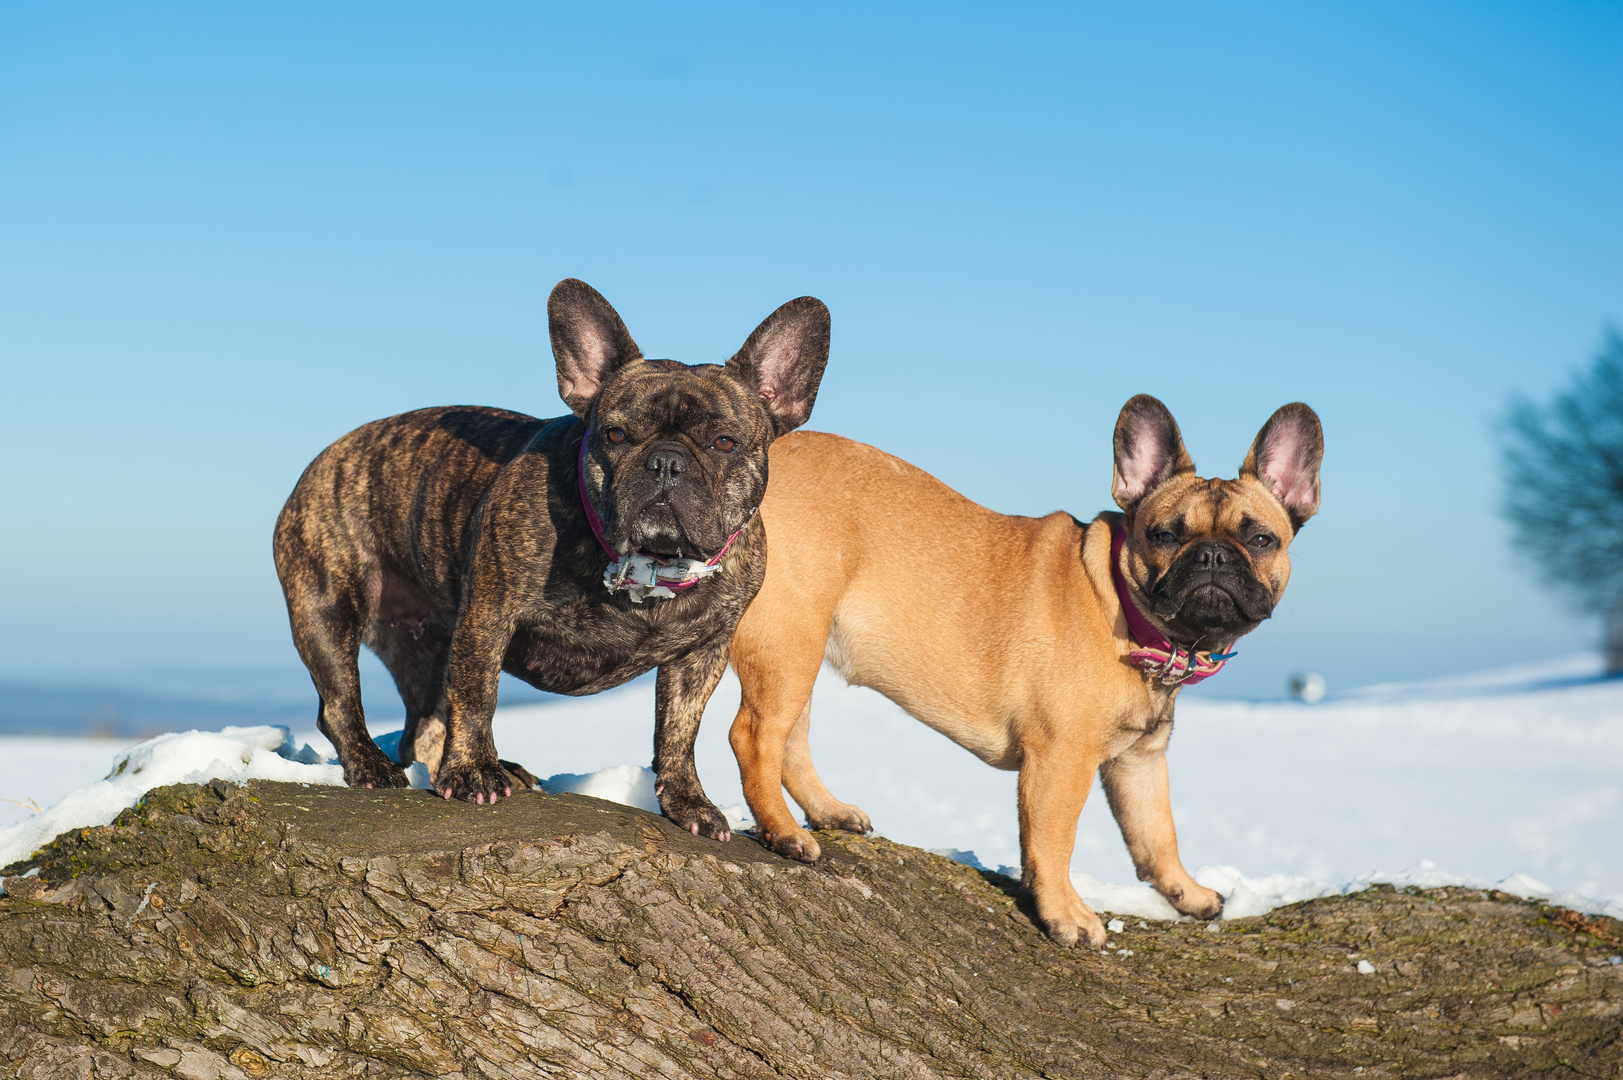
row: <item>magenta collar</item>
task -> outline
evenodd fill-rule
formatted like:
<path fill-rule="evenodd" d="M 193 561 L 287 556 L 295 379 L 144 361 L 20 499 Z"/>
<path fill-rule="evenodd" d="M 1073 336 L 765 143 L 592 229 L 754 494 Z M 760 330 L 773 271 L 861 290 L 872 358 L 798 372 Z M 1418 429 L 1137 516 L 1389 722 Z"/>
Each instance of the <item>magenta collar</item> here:
<path fill-rule="evenodd" d="M 589 426 L 583 435 L 577 461 L 577 488 L 588 523 L 599 545 L 611 557 L 611 565 L 605 575 L 605 582 L 612 590 L 616 587 L 610 583 L 633 555 L 618 554 L 607 542 L 602 521 L 587 493 L 584 472 L 591 430 Z M 657 587 L 676 593 L 690 588 L 704 578 L 700 575 L 687 580 L 661 581 Z M 706 569 L 718 566 L 732 544 L 742 532 L 742 528 L 733 533 L 717 553 L 702 564 Z M 650 555 L 645 557 L 660 565 L 671 566 L 683 561 L 697 564 L 698 560 L 667 559 Z"/>
<path fill-rule="evenodd" d="M 1186 647 L 1173 645 L 1151 624 L 1134 602 L 1120 568 L 1121 554 L 1126 538 L 1125 530 L 1118 526 L 1113 529 L 1110 562 L 1113 584 L 1128 626 L 1130 642 L 1138 647 L 1129 654 L 1129 661 L 1166 685 L 1195 684 L 1220 672 L 1227 660 L 1235 656 L 1236 652 L 1220 653 L 1192 650 Z"/>

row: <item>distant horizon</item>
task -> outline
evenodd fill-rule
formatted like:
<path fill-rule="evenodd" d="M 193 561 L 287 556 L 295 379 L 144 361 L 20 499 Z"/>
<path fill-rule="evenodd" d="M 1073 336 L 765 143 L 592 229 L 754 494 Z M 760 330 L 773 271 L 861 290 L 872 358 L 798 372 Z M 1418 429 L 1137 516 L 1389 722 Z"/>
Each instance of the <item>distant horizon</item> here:
<path fill-rule="evenodd" d="M 0 736 L 106 737 L 114 741 L 143 738 L 166 731 L 215 730 L 228 725 L 281 724 L 295 731 L 315 731 L 317 697 L 302 666 L 275 668 L 164 668 L 108 674 L 103 681 L 12 674 L 0 669 Z M 1622 678 L 1603 674 L 1601 653 L 1596 653 L 1419 679 L 1329 688 L 1324 701 L 1331 704 L 1382 696 L 1386 692 L 1411 695 L 1428 689 L 1455 693 L 1474 685 L 1487 692 L 1500 683 L 1523 685 L 1538 678 L 1553 688 Z M 370 727 L 403 724 L 403 707 L 382 664 L 371 658 L 362 664 L 362 684 Z M 501 679 L 499 708 L 570 701 L 570 697 L 538 690 L 504 673 Z M 1227 694 L 1209 681 L 1201 689 L 1187 688 L 1184 699 L 1261 703 L 1288 701 L 1286 686 L 1271 694 Z M 605 693 L 652 681 L 651 671 Z"/>

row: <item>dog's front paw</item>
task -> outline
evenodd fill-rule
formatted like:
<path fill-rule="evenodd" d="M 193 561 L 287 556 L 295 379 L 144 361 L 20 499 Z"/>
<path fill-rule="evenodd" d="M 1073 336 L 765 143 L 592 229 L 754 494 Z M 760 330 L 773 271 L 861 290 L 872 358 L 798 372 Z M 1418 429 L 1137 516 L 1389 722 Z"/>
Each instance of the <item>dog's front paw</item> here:
<path fill-rule="evenodd" d="M 435 781 L 435 790 L 445 799 L 461 799 L 479 804 L 494 803 L 500 798 L 511 795 L 512 780 L 499 762 L 485 764 L 471 763 L 464 765 L 445 761 Z"/>
<path fill-rule="evenodd" d="M 1107 940 L 1105 927 L 1096 914 L 1070 889 L 1070 897 L 1037 897 L 1038 915 L 1048 936 L 1059 945 L 1069 948 L 1081 946 L 1096 951 L 1103 950 Z"/>
<path fill-rule="evenodd" d="M 731 827 L 725 815 L 702 795 L 684 794 L 666 785 L 658 794 L 663 814 L 672 822 L 696 836 L 701 836 L 725 842 L 731 839 Z"/>
<path fill-rule="evenodd" d="M 343 762 L 345 784 L 352 787 L 371 789 L 396 787 L 400 788 L 409 787 L 409 781 L 403 767 L 391 760 L 379 750 L 370 754 L 350 755 L 358 759 Z"/>
<path fill-rule="evenodd" d="M 842 803 L 816 814 L 807 811 L 807 824 L 812 829 L 833 829 L 862 834 L 871 832 L 873 827 L 869 816 L 857 806 Z"/>
<path fill-rule="evenodd" d="M 1213 890 L 1198 885 L 1192 879 L 1181 885 L 1175 885 L 1163 890 L 1163 895 L 1181 913 L 1203 920 L 1214 919 L 1221 915 L 1224 905 L 1224 897 Z"/>
<path fill-rule="evenodd" d="M 820 846 L 814 837 L 807 830 L 795 828 L 781 833 L 767 833 L 762 836 L 763 842 L 774 852 L 784 857 L 808 863 L 817 861 L 821 854 Z"/>

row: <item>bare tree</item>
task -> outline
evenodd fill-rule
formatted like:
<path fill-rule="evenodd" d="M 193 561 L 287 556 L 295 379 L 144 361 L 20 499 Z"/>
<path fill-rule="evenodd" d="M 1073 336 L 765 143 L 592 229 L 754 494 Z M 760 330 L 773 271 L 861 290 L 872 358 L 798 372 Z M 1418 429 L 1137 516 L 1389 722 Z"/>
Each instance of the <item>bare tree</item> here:
<path fill-rule="evenodd" d="M 1623 674 L 1623 337 L 1612 331 L 1591 367 L 1542 407 L 1522 398 L 1514 402 L 1501 431 L 1506 494 L 1503 512 L 1513 526 L 1516 545 L 1529 554 L 1545 579 L 1569 592 L 1583 609 L 1600 613 L 1604 624 L 1607 672 Z"/>

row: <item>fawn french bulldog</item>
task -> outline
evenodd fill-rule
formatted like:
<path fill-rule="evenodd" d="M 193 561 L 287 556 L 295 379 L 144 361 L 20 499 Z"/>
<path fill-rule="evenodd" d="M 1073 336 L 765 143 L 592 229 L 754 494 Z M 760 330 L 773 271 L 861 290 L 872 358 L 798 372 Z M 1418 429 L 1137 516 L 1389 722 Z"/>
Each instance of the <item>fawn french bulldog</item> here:
<path fill-rule="evenodd" d="M 812 827 L 868 831 L 868 815 L 834 797 L 816 775 L 808 745 L 811 688 L 825 659 L 852 683 L 871 687 L 995 767 L 1017 771 L 1023 876 L 1050 937 L 1065 945 L 1103 946 L 1106 930 L 1070 884 L 1069 869 L 1079 815 L 1097 772 L 1141 879 L 1148 881 L 1181 912 L 1207 919 L 1221 912 L 1223 897 L 1193 881 L 1179 860 L 1165 757 L 1178 689 L 1220 671 L 1238 638 L 1269 618 L 1287 586 L 1291 538 L 1318 507 L 1322 435 L 1318 418 L 1302 403 L 1280 408 L 1259 432 L 1235 480 L 1199 478 L 1168 409 L 1149 395 L 1128 400 L 1115 427 L 1113 495 L 1122 513 L 1104 513 L 1085 525 L 1063 512 L 1040 518 L 1005 516 L 976 505 L 918 469 L 873 448 L 831 435 L 803 431 L 778 442 L 770 453 L 773 481 L 761 509 L 773 539 L 764 585 L 736 629 L 731 660 L 742 684 L 742 700 L 731 734 L 749 804 L 766 842 L 781 854 L 811 862 L 821 854 L 815 838 L 793 820 L 781 791 L 786 786 Z"/>

